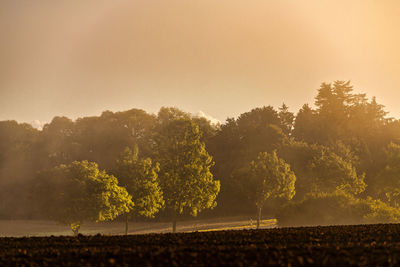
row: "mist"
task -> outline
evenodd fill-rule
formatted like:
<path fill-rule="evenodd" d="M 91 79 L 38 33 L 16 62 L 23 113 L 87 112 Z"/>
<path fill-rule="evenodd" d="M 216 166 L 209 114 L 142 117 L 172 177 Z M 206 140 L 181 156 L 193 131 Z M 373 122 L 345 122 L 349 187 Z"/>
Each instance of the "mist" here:
<path fill-rule="evenodd" d="M 150 223 L 171 222 L 175 230 L 178 219 L 185 221 L 236 217 L 253 227 L 253 220 L 263 227 L 263 220 L 277 220 L 275 226 L 390 223 L 400 221 L 399 191 L 400 137 L 399 106 L 396 101 L 400 96 L 400 38 L 398 33 L 400 4 L 396 1 L 287 1 L 188 1 L 174 0 L 167 3 L 160 0 L 99 2 L 90 0 L 75 2 L 45 0 L 38 2 L 5 0 L 0 3 L 0 123 L 0 219 L 7 221 L 18 220 L 56 222 L 71 228 L 103 220 L 124 224 L 124 214 L 132 215 L 131 221 Z M 88 185 L 101 180 L 120 194 L 122 206 L 110 207 L 119 212 L 102 211 L 94 202 L 92 209 L 67 220 L 65 214 L 57 213 L 70 200 L 93 189 Z M 200 189 L 190 200 L 172 199 L 192 188 Z M 270 171 L 281 170 L 281 180 L 272 180 L 260 167 Z M 179 183 L 171 190 L 171 183 L 193 177 L 192 186 L 185 188 Z M 77 168 L 94 174 L 81 177 L 71 175 Z M 130 201 L 140 203 L 146 209 L 137 214 Z M 143 204 L 144 191 L 157 205 Z M 179 154 L 185 164 L 175 165 L 170 160 Z M 48 203 L 54 204 L 53 210 L 42 206 Z M 81 189 L 75 181 L 85 181 Z M 132 181 L 144 188 L 133 188 Z M 56 201 L 48 198 L 53 191 Z M 121 162 L 128 164 L 122 172 Z M 134 173 L 129 179 L 121 176 Z"/>

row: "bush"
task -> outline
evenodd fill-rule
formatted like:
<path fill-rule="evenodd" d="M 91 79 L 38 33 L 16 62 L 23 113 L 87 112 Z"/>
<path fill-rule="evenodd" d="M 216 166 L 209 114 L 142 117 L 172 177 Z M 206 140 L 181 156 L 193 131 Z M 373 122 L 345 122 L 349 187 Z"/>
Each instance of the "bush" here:
<path fill-rule="evenodd" d="M 391 207 L 379 200 L 375 200 L 369 197 L 366 199 L 358 199 L 351 195 L 341 191 L 337 191 L 333 193 L 320 193 L 307 195 L 305 199 L 299 202 L 290 202 L 277 212 L 276 216 L 278 221 L 278 226 L 300 226 L 350 224 L 383 223 L 392 223 L 400 221 L 400 212 L 398 209 Z"/>

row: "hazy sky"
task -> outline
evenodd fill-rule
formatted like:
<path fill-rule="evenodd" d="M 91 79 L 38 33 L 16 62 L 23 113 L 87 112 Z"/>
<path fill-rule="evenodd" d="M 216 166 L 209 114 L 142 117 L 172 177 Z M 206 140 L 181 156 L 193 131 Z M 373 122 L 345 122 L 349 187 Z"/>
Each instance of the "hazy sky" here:
<path fill-rule="evenodd" d="M 284 102 L 295 112 L 305 103 L 311 103 L 321 82 L 330 82 L 336 80 L 351 80 L 356 90 L 377 98 L 393 116 L 400 118 L 400 14 L 400 0 L 250 0 L 125 0 L 85 0 L 45 1 L 1 0 L 0 8 L 0 120 L 12 119 L 28 122 L 35 120 L 48 121 L 57 114 L 74 118 L 99 114 L 105 110 L 119 111 L 134 108 L 140 108 L 156 113 L 161 106 L 176 106 L 188 112 L 203 112 L 222 121 L 258 106 L 271 105 L 276 107 Z"/>

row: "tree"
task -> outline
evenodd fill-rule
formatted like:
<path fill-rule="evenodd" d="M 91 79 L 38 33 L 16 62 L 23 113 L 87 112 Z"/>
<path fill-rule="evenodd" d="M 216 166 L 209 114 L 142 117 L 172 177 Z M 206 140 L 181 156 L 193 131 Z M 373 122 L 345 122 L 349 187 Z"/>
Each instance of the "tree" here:
<path fill-rule="evenodd" d="M 302 199 L 310 190 L 312 183 L 312 177 L 310 167 L 313 158 L 317 156 L 323 148 L 317 145 L 311 145 L 305 142 L 293 141 L 293 140 L 280 147 L 278 152 L 280 157 L 286 161 L 289 164 L 296 175 L 296 185 L 295 183 L 296 192 L 295 199 Z"/>
<path fill-rule="evenodd" d="M 50 170 L 42 172 L 39 176 L 35 184 L 33 199 L 36 201 L 37 207 L 43 215 L 58 222 L 69 225 L 76 236 L 78 234 L 80 226 L 85 220 L 96 221 L 103 221 L 112 220 L 122 214 L 129 212 L 134 205 L 129 194 L 125 188 L 119 186 L 117 178 L 108 174 L 104 171 L 99 171 L 97 164 L 92 162 L 84 161 L 75 161 L 68 165 L 60 165 Z"/>
<path fill-rule="evenodd" d="M 292 130 L 293 126 L 294 118 L 294 114 L 288 110 L 290 109 L 288 107 L 284 102 L 280 108 L 279 106 L 279 111 L 278 115 L 280 120 L 280 124 L 282 128 L 282 130 L 287 136 L 291 135 Z"/>
<path fill-rule="evenodd" d="M 176 232 L 176 224 L 177 216 L 186 213 L 195 216 L 204 209 L 214 208 L 216 204 L 215 200 L 220 189 L 220 182 L 214 179 L 210 169 L 213 164 L 212 158 L 207 152 L 204 144 L 201 140 L 201 135 L 197 124 L 190 119 L 184 118 L 173 119 L 168 121 L 164 120 L 160 123 L 156 140 L 157 146 L 157 159 L 160 164 L 160 181 L 166 204 L 166 210 L 172 218 L 172 231 Z"/>
<path fill-rule="evenodd" d="M 203 117 L 193 117 L 192 119 L 198 126 L 202 136 L 201 137 L 202 142 L 203 142 L 207 145 L 211 139 L 216 135 L 219 130 L 220 125 L 219 124 L 217 125 L 211 123 L 210 120 L 207 119 Z"/>
<path fill-rule="evenodd" d="M 397 208 L 400 206 L 400 145 L 394 143 L 390 143 L 385 150 L 385 155 L 384 160 L 385 164 L 371 184 L 372 188 L 371 193 L 382 200 Z"/>
<path fill-rule="evenodd" d="M 172 121 L 178 119 L 189 119 L 191 118 L 190 114 L 179 109 L 175 107 L 161 107 L 157 115 L 157 119 L 160 124 L 167 124 Z"/>
<path fill-rule="evenodd" d="M 345 191 L 354 195 L 363 192 L 366 187 L 364 180 L 365 174 L 358 174 L 356 168 L 351 163 L 357 159 L 340 144 L 337 144 L 336 150 L 341 152 L 342 156 L 337 155 L 336 153 L 332 152 L 332 148 L 330 148 L 315 144 L 311 145 L 304 142 L 292 141 L 282 146 L 278 153 L 285 161 L 289 163 L 292 169 L 296 174 L 296 194 L 295 199 L 302 200 L 306 194 L 311 192 L 316 193 L 322 192 L 329 193 L 333 192 L 339 189 Z"/>
<path fill-rule="evenodd" d="M 52 168 L 61 164 L 66 164 L 72 162 L 76 157 L 76 142 L 74 142 L 74 129 L 75 125 L 73 121 L 66 117 L 61 117 L 55 116 L 49 124 L 45 124 L 41 133 L 41 143 L 40 145 L 42 154 L 42 158 L 44 162 L 43 168 L 47 169 Z"/>
<path fill-rule="evenodd" d="M 358 175 L 356 169 L 350 162 L 346 161 L 341 157 L 332 152 L 321 150 L 319 155 L 314 157 L 310 167 L 311 173 L 311 191 L 318 192 L 331 193 L 337 190 L 341 190 L 354 195 L 358 194 L 364 191 L 366 187 L 364 180 L 365 174 Z"/>
<path fill-rule="evenodd" d="M 135 207 L 129 213 L 126 213 L 126 227 L 125 233 L 128 234 L 128 215 L 139 216 L 154 218 L 154 216 L 164 205 L 163 195 L 159 183 L 158 175 L 159 169 L 159 163 L 153 163 L 150 158 L 140 159 L 138 156 L 138 147 L 136 145 L 133 151 L 127 147 L 117 161 L 116 168 L 114 172 L 115 176 L 118 177 L 120 184 L 125 187 L 135 203 Z"/>
<path fill-rule="evenodd" d="M 397 223 L 400 218 L 400 210 L 392 207 L 381 201 L 370 198 L 362 199 L 357 198 L 352 195 L 339 190 L 331 193 L 314 193 L 308 194 L 302 201 L 292 201 L 288 203 L 277 212 L 276 216 L 279 226 L 304 226 L 319 225 L 352 224 L 389 223 Z"/>
<path fill-rule="evenodd" d="M 151 137 L 155 123 L 155 116 L 148 114 L 144 111 L 139 109 L 132 109 L 121 112 L 115 112 L 107 111 L 103 112 L 101 116 L 97 117 L 87 117 L 77 119 L 75 127 L 77 143 L 80 145 L 80 159 L 87 159 L 98 163 L 101 168 L 108 169 L 113 169 L 116 163 L 115 159 L 119 157 L 126 147 L 138 146 L 142 155 L 149 156 L 151 152 Z"/>
<path fill-rule="evenodd" d="M 241 181 L 246 179 L 248 174 L 246 170 L 249 161 L 257 157 L 258 153 L 263 152 L 271 152 L 275 149 L 279 148 L 288 139 L 282 130 L 283 126 L 281 122 L 283 118 L 280 118 L 278 112 L 270 106 L 260 108 L 256 108 L 242 114 L 236 119 L 230 118 L 223 124 L 218 132 L 207 144 L 207 146 L 216 163 L 212 170 L 214 174 L 218 177 L 221 183 L 221 191 L 218 197 L 220 205 L 219 209 L 230 215 L 241 213 L 248 212 L 248 205 L 237 195 L 242 193 Z"/>
<path fill-rule="evenodd" d="M 256 157 L 257 157 L 258 153 L 266 151 L 269 152 L 276 148 L 276 146 L 281 143 L 284 136 L 281 129 L 283 128 L 280 123 L 280 119 L 277 112 L 270 106 L 257 108 L 242 114 L 238 117 L 237 122 L 241 147 L 241 160 L 247 162 Z"/>
<path fill-rule="evenodd" d="M 31 209 L 29 209 L 29 201 L 28 197 L 29 187 L 33 175 L 38 169 L 42 162 L 37 152 L 37 145 L 40 132 L 28 124 L 24 123 L 19 124 L 15 121 L 0 121 L 0 199 L 0 216 L 3 218 L 12 218 L 24 216 L 31 213 Z"/>
<path fill-rule="evenodd" d="M 293 125 L 292 135 L 296 140 L 300 141 L 304 141 L 310 143 L 314 143 L 318 140 L 317 136 L 318 132 L 317 117 L 316 111 L 311 108 L 308 104 L 305 104 L 298 112 L 294 121 L 294 127 Z"/>
<path fill-rule="evenodd" d="M 235 214 L 241 209 L 247 209 L 248 206 L 241 207 L 242 202 L 238 199 L 234 184 L 232 183 L 231 174 L 238 166 L 243 163 L 241 137 L 237 123 L 234 118 L 228 118 L 225 123 L 221 125 L 221 129 L 217 133 L 210 141 L 207 145 L 207 150 L 212 156 L 215 164 L 212 168 L 213 174 L 218 177 L 221 184 L 221 190 L 218 195 L 218 210 L 222 210 L 230 215 Z"/>
<path fill-rule="evenodd" d="M 259 228 L 260 224 L 262 208 L 267 200 L 274 198 L 279 198 L 283 197 L 289 200 L 292 199 L 295 194 L 295 186 L 296 176 L 290 168 L 290 165 L 286 163 L 283 159 L 278 158 L 275 150 L 271 153 L 263 152 L 259 153 L 257 159 L 251 162 L 250 166 L 251 174 L 248 183 L 252 190 L 251 193 L 258 211 L 257 222 L 257 228 Z"/>

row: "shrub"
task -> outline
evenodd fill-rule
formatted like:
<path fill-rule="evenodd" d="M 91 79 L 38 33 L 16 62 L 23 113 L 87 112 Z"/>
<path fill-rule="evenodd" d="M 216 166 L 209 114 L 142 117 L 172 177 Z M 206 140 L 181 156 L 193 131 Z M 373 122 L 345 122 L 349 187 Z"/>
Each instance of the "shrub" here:
<path fill-rule="evenodd" d="M 391 207 L 379 200 L 375 200 L 369 197 L 366 199 L 358 199 L 353 196 L 342 191 L 336 191 L 332 193 L 316 193 L 307 195 L 304 200 L 297 202 L 290 202 L 277 212 L 278 226 L 294 226 L 317 225 L 355 224 L 376 223 L 391 223 L 400 221 L 400 212 L 398 209 Z"/>

